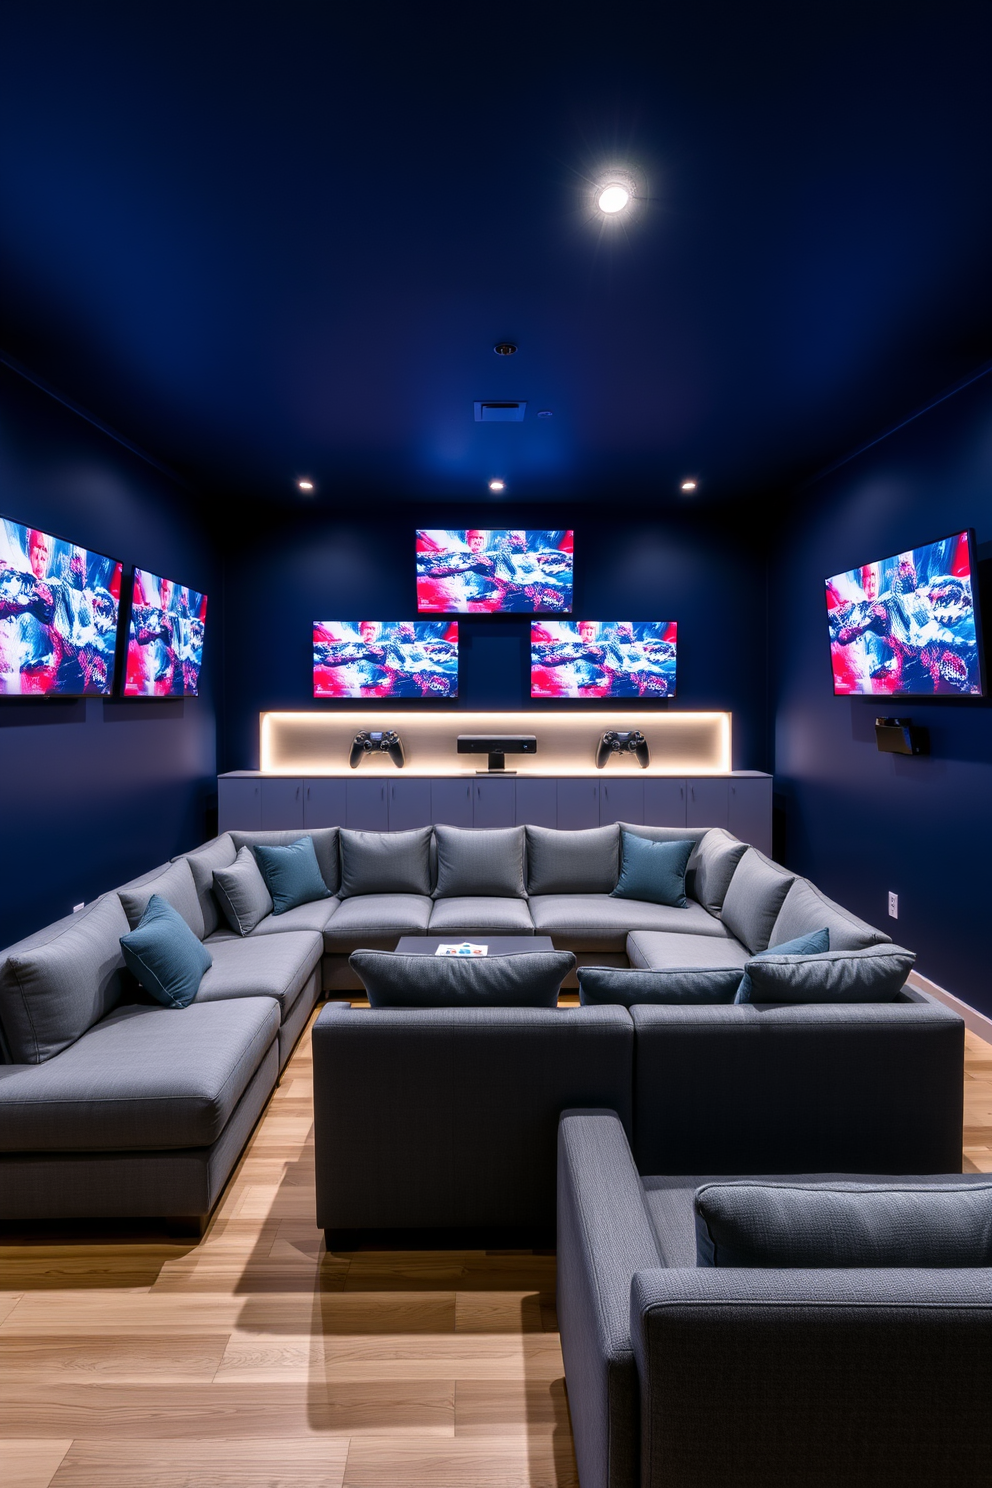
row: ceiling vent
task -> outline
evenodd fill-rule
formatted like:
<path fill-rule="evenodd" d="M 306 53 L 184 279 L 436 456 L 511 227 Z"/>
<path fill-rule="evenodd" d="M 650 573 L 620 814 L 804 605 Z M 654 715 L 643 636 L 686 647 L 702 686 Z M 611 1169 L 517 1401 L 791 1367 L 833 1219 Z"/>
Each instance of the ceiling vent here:
<path fill-rule="evenodd" d="M 527 405 L 527 401 L 476 401 L 474 405 L 476 422 L 519 422 L 524 420 Z"/>

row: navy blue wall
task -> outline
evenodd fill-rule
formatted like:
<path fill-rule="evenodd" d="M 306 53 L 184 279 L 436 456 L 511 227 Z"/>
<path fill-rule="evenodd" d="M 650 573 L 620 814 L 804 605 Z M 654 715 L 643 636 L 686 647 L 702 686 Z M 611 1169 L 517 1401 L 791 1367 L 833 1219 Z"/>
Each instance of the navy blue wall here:
<path fill-rule="evenodd" d="M 823 585 L 825 577 L 968 527 L 974 527 L 982 560 L 992 545 L 992 381 L 988 375 L 921 416 L 793 499 L 789 533 L 770 583 L 778 789 L 785 809 L 784 859 L 843 902 L 918 952 L 918 970 L 973 1005 L 992 1015 L 992 982 L 989 975 L 992 814 L 992 703 L 965 699 L 881 705 L 877 700 L 832 697 Z M 896 712 L 930 728 L 932 755 L 928 758 L 880 755 L 873 739 L 875 714 Z M 887 890 L 899 893 L 899 921 L 887 918 Z M 980 563 L 982 592 L 989 561 Z M 986 635 L 992 608 L 986 599 Z"/>
<path fill-rule="evenodd" d="M 215 769 L 215 722 L 211 683 L 218 643 L 216 571 L 183 489 L 97 428 L 6 368 L 0 366 L 0 513 L 122 560 L 126 574 L 133 563 L 209 592 L 214 611 L 206 642 L 203 695 L 196 699 L 152 701 L 0 699 L 0 828 L 3 874 L 0 896 L 0 947 L 37 928 L 204 838 Z"/>
<path fill-rule="evenodd" d="M 359 514 L 328 516 L 311 510 L 276 530 L 265 525 L 250 548 L 228 553 L 225 577 L 227 634 L 221 758 L 225 769 L 258 767 L 258 715 L 262 709 L 347 708 L 354 703 L 312 700 L 311 626 L 314 619 L 400 619 L 416 617 L 414 533 L 417 527 L 515 526 L 541 528 L 575 527 L 575 615 L 591 618 L 676 619 L 679 625 L 678 709 L 733 709 L 735 765 L 744 768 L 767 768 L 764 586 L 744 540 L 711 515 L 688 511 L 651 520 L 627 512 L 619 499 L 606 517 L 602 508 L 555 507 L 480 511 L 480 507 L 388 510 L 366 504 Z M 464 709 L 553 709 L 562 705 L 529 697 L 529 623 L 524 616 L 462 616 L 461 623 L 460 691 L 457 705 Z M 570 704 L 597 712 L 600 703 Z M 384 704 L 401 714 L 403 703 Z"/>

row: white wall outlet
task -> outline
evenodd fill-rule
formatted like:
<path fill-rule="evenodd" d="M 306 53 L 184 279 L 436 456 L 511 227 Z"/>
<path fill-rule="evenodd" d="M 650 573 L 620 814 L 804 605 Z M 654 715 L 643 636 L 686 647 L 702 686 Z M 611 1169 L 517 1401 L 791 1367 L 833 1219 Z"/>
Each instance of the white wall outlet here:
<path fill-rule="evenodd" d="M 72 909 L 73 914 L 80 912 L 85 906 L 85 901 L 74 905 Z"/>
<path fill-rule="evenodd" d="M 888 915 L 894 919 L 898 919 L 898 893 L 889 890 L 888 895 Z"/>

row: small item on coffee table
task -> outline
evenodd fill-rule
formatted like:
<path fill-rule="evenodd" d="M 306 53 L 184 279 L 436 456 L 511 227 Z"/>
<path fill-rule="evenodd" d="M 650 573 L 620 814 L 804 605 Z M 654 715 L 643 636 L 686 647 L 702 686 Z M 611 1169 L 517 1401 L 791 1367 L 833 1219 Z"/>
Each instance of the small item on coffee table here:
<path fill-rule="evenodd" d="M 458 956 L 475 957 L 488 955 L 488 945 L 466 941 L 458 943 L 441 943 L 435 950 L 435 956 Z"/>

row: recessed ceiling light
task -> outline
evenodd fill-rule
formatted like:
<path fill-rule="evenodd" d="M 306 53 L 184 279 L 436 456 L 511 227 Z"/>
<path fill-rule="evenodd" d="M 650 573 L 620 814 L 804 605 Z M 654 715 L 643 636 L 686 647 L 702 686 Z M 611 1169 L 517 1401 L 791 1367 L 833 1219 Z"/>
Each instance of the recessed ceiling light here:
<path fill-rule="evenodd" d="M 627 186 L 619 182 L 614 181 L 605 185 L 600 189 L 597 200 L 597 204 L 600 210 L 606 214 L 611 215 L 618 213 L 628 206 L 632 198 L 632 193 Z"/>
<path fill-rule="evenodd" d="M 680 489 L 683 493 L 693 493 L 697 488 L 698 482 L 694 479 L 690 478 L 682 481 Z"/>
<path fill-rule="evenodd" d="M 299 479 L 297 482 L 298 489 L 302 492 L 309 493 L 314 491 L 314 481 L 307 479 Z"/>
<path fill-rule="evenodd" d="M 501 493 L 505 488 L 505 482 L 501 479 L 495 478 L 488 481 L 489 489 L 494 493 Z"/>
<path fill-rule="evenodd" d="M 518 348 L 516 344 L 511 342 L 499 342 L 494 345 L 494 352 L 500 356 L 510 356 L 516 354 Z"/>

